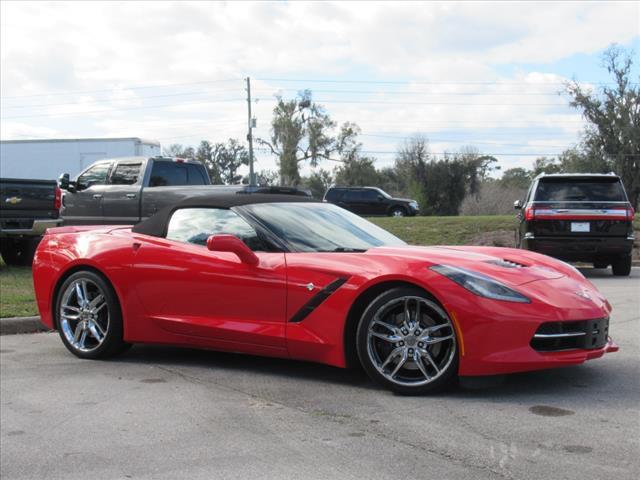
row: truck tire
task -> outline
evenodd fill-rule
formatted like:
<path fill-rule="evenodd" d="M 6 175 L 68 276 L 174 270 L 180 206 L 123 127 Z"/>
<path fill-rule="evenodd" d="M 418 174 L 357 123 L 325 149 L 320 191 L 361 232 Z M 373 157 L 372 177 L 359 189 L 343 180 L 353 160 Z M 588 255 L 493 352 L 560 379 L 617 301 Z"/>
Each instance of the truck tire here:
<path fill-rule="evenodd" d="M 612 262 L 612 271 L 614 276 L 628 276 L 631 271 L 632 259 L 631 255 L 625 255 L 627 256 L 620 257 L 616 259 Z"/>
<path fill-rule="evenodd" d="M 18 239 L 4 238 L 0 243 L 0 255 L 7 266 L 31 266 L 35 252 L 40 240 L 40 236 L 36 238 Z"/>
<path fill-rule="evenodd" d="M 18 265 L 20 255 L 17 248 L 12 240 L 4 238 L 0 240 L 0 255 L 5 264 L 9 266 L 13 266 Z"/>

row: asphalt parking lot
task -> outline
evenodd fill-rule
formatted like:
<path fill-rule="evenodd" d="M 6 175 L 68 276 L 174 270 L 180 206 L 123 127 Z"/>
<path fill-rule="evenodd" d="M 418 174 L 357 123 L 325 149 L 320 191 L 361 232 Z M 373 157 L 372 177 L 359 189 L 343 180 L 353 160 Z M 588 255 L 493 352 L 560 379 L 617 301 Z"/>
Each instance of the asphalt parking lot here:
<path fill-rule="evenodd" d="M 80 361 L 65 350 L 56 333 L 0 336 L 1 450 L 1 475 L 3 479 L 148 478 L 230 479 L 235 478 L 427 478 L 458 479 L 508 478 L 597 479 L 637 479 L 640 469 L 640 269 L 634 267 L 631 278 L 615 278 L 607 271 L 584 271 L 615 306 L 610 331 L 622 350 L 578 367 L 509 376 L 500 384 L 460 388 L 442 395 L 426 397 L 399 397 L 373 385 L 361 371 L 348 371 L 299 362 L 162 347 L 138 346 L 116 361 Z"/>

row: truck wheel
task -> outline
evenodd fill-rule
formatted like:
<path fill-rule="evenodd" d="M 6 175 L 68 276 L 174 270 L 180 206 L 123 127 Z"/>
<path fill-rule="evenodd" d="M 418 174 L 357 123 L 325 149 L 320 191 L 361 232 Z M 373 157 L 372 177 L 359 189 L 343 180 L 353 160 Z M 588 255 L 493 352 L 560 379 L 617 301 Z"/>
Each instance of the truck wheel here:
<path fill-rule="evenodd" d="M 631 271 L 632 258 L 630 254 L 626 256 L 620 257 L 613 261 L 612 266 L 613 276 L 628 276 Z"/>
<path fill-rule="evenodd" d="M 12 242 L 3 241 L 0 246 L 0 254 L 5 264 L 9 266 L 15 266 L 19 265 L 20 254 L 19 253 L 16 245 Z"/>
<path fill-rule="evenodd" d="M 41 238 L 37 237 L 38 238 L 16 239 L 4 238 L 0 244 L 0 254 L 5 263 L 10 266 L 31 266 L 35 252 Z"/>
<path fill-rule="evenodd" d="M 7 238 L 9 239 L 2 239 L 0 243 L 0 254 L 5 264 L 9 266 L 17 266 L 21 265 L 21 260 L 23 249 L 22 242 L 13 239 Z"/>

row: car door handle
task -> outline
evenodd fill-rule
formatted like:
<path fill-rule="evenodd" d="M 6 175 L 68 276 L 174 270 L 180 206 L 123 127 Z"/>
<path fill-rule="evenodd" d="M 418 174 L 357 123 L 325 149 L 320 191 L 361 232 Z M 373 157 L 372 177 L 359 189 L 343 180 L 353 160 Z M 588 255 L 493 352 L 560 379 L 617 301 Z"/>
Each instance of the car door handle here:
<path fill-rule="evenodd" d="M 93 197 L 96 200 L 102 199 L 103 195 L 101 194 L 94 194 Z"/>
<path fill-rule="evenodd" d="M 128 193 L 127 195 L 126 193 L 126 198 L 127 198 L 131 199 L 136 198 L 136 194 L 134 193 Z"/>

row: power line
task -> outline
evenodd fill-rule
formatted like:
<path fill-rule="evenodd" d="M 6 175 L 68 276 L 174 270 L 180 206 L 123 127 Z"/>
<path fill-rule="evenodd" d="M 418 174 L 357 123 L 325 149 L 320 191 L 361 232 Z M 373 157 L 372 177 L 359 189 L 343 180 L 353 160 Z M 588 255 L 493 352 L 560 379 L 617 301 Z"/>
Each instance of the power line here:
<path fill-rule="evenodd" d="M 499 157 L 500 156 L 524 156 L 551 157 L 560 155 L 563 152 L 553 152 L 539 153 L 525 152 L 521 153 L 505 152 L 506 153 L 498 152 L 491 153 L 483 152 L 479 152 L 478 155 L 486 155 Z M 370 154 L 398 154 L 398 151 L 368 150 L 360 150 L 359 153 Z M 446 155 L 452 155 L 457 152 L 429 152 L 430 155 L 437 155 L 441 156 Z M 275 155 L 270 149 L 259 147 L 260 151 L 266 152 Z M 622 153 L 625 155 L 635 157 L 640 156 L 640 154 L 632 154 Z M 606 153 L 606 155 L 614 156 L 618 153 Z"/>
<path fill-rule="evenodd" d="M 122 101 L 143 100 L 153 98 L 159 98 L 183 96 L 196 95 L 202 95 L 214 93 L 233 92 L 237 92 L 239 89 L 223 89 L 221 90 L 193 92 L 185 92 L 169 94 L 158 95 L 140 96 L 131 98 L 115 99 L 108 99 L 85 102 L 79 101 L 73 102 L 57 103 L 35 104 L 2 106 L 3 109 L 16 109 L 14 108 L 25 109 L 39 107 L 64 106 L 71 105 L 89 105 L 110 103 L 114 103 Z"/>
<path fill-rule="evenodd" d="M 224 79 L 194 82 L 174 83 L 151 85 L 146 85 L 115 88 L 113 89 L 87 90 L 54 92 L 26 95 L 6 96 L 0 97 L 4 99 L 19 98 L 27 98 L 45 96 L 49 96 L 68 95 L 90 93 L 113 92 L 125 90 L 132 90 L 156 88 L 165 88 L 169 87 L 208 84 L 241 81 L 241 78 L 230 78 Z"/>
<path fill-rule="evenodd" d="M 199 133 L 192 134 L 188 135 L 184 135 L 167 137 L 161 137 L 155 139 L 161 141 L 164 140 L 169 140 L 183 138 L 203 137 L 207 136 L 210 132 L 201 132 Z M 235 124 L 234 125 L 238 127 L 244 125 L 244 122 Z"/>
<path fill-rule="evenodd" d="M 550 106 L 572 108 L 570 105 L 559 103 L 479 103 L 457 102 L 399 102 L 391 101 L 369 100 L 349 100 L 327 99 L 323 100 L 317 99 L 313 102 L 329 104 L 339 103 L 344 104 L 372 104 L 395 105 L 403 105 L 444 106 L 448 105 L 457 106 L 465 106 L 469 107 L 474 106 Z M 270 100 L 262 97 L 256 100 L 261 100 L 268 101 Z"/>
<path fill-rule="evenodd" d="M 90 101 L 80 101 L 57 103 L 29 104 L 11 105 L 3 105 L 2 109 L 25 109 L 45 107 L 76 105 L 95 105 L 113 103 L 120 101 L 135 100 L 142 100 L 154 98 L 162 98 L 201 95 L 205 95 L 213 93 L 219 93 L 234 92 L 239 89 L 221 89 L 193 92 L 182 92 L 167 94 L 138 96 L 131 99 L 126 98 L 122 99 L 102 99 Z M 314 90 L 314 92 L 355 94 L 361 95 L 362 94 L 406 95 L 417 96 L 423 95 L 430 96 L 491 96 L 495 95 L 504 96 L 519 96 L 527 93 L 476 93 L 454 92 L 447 93 L 407 92 L 361 91 L 353 90 Z M 425 103 L 413 102 L 406 103 L 398 102 L 358 101 L 354 100 L 349 103 L 376 103 L 405 104 L 412 105 Z M 510 103 L 502 104 L 492 103 L 490 104 L 476 104 L 479 105 L 533 105 L 539 106 L 544 105 L 552 106 L 561 105 L 552 103 L 548 104 L 514 104 Z M 467 105 L 467 103 L 430 102 L 425 104 L 448 105 Z M 558 96 L 558 94 L 542 93 L 528 93 L 534 95 Z M 331 103 L 347 103 L 342 100 L 324 100 L 324 102 Z M 257 100 L 273 101 L 273 99 L 262 97 Z"/>
<path fill-rule="evenodd" d="M 503 81 L 499 80 L 489 81 L 451 81 L 399 80 L 353 80 L 331 79 L 302 79 L 280 78 L 259 78 L 258 81 L 291 82 L 306 82 L 336 84 L 361 84 L 416 85 L 517 85 L 537 85 L 539 86 L 564 85 L 569 82 L 526 81 Z M 125 86 L 108 89 L 84 90 L 58 91 L 33 94 L 4 96 L 0 97 L 4 99 L 25 98 L 48 96 L 59 96 L 92 93 L 117 92 L 115 91 L 161 88 L 234 82 L 239 82 L 243 79 L 239 77 L 193 82 L 169 83 L 150 85 L 145 85 Z M 583 81 L 578 83 L 597 85 L 615 85 L 615 82 L 595 82 Z M 638 85 L 640 82 L 630 82 L 631 85 Z"/>
<path fill-rule="evenodd" d="M 453 143 L 476 144 L 482 144 L 500 146 L 532 147 L 544 147 L 568 149 L 569 147 L 562 145 L 539 144 L 517 143 L 494 142 L 488 141 L 471 140 L 459 141 L 448 139 L 435 139 L 427 136 L 428 143 Z M 371 134 L 359 134 L 359 136 L 369 137 L 373 137 L 408 140 L 414 137 L 412 136 L 395 136 Z"/>
<path fill-rule="evenodd" d="M 202 102 L 195 102 L 175 104 L 170 104 L 149 106 L 122 108 L 118 108 L 98 110 L 78 112 L 66 112 L 56 113 L 38 114 L 2 117 L 3 120 L 25 118 L 41 117 L 74 116 L 98 113 L 110 113 L 124 111 L 149 109 L 162 108 L 171 108 L 192 105 L 199 105 L 215 103 L 235 102 L 243 99 L 234 98 L 233 99 L 213 100 Z"/>
<path fill-rule="evenodd" d="M 585 120 L 569 120 L 562 119 L 554 120 L 550 119 L 546 120 L 487 120 L 482 119 L 474 120 L 449 120 L 426 119 L 422 120 L 415 120 L 415 123 L 411 123 L 391 121 L 378 122 L 376 121 L 371 122 L 366 120 L 360 123 L 372 125 L 403 125 L 403 126 L 419 128 L 426 124 L 432 123 L 457 125 L 464 124 L 472 124 L 473 129 L 479 124 L 481 126 L 500 125 L 508 125 L 517 128 L 525 128 L 531 125 L 539 125 L 554 124 L 558 123 L 563 124 L 582 124 Z M 518 124 L 525 124 L 523 125 L 516 125 Z"/>
<path fill-rule="evenodd" d="M 570 82 L 523 81 L 500 81 L 496 80 L 492 81 L 427 81 L 421 80 L 417 81 L 407 80 L 390 80 L 386 81 L 380 80 L 353 80 L 331 79 L 301 79 L 279 78 L 258 78 L 259 81 L 284 82 L 308 82 L 319 83 L 342 84 L 393 84 L 402 85 L 413 84 L 436 85 L 530 85 L 534 84 L 545 85 L 563 85 Z M 597 85 L 615 85 L 615 82 L 591 82 L 583 81 L 578 83 Z M 630 82 L 634 84 L 638 82 Z"/>
<path fill-rule="evenodd" d="M 517 96 L 528 95 L 551 96 L 559 96 L 564 92 L 515 92 L 511 93 L 501 92 L 434 92 L 412 91 L 366 90 L 356 90 L 348 89 L 344 90 L 338 89 L 308 89 L 313 93 L 339 93 L 363 95 L 365 94 L 378 95 L 405 95 L 418 96 L 422 95 L 435 96 L 494 96 Z M 275 90 L 284 91 L 292 91 L 299 92 L 301 89 L 289 88 L 278 88 Z M 265 87 L 257 88 L 264 94 L 273 92 Z"/>

